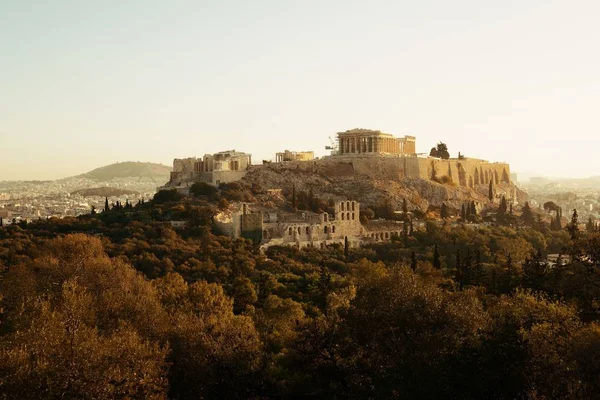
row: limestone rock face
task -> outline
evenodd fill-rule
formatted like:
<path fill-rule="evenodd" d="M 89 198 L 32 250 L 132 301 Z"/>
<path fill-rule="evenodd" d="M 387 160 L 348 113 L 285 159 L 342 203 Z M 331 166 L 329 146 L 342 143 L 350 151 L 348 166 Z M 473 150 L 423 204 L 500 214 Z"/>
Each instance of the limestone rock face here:
<path fill-rule="evenodd" d="M 322 200 L 354 199 L 361 202 L 366 207 L 375 207 L 389 201 L 395 209 L 401 209 L 404 198 L 411 209 L 417 208 L 424 212 L 431 208 L 440 208 L 443 202 L 452 209 L 459 210 L 464 202 L 471 201 L 481 204 L 488 204 L 488 185 L 477 185 L 474 189 L 454 184 L 442 184 L 426 179 L 399 176 L 389 173 L 382 174 L 378 171 L 365 169 L 358 170 L 348 163 L 314 163 L 269 164 L 252 168 L 242 181 L 247 185 L 257 185 L 267 189 L 283 189 L 289 192 L 294 184 L 297 191 L 311 191 Z M 516 189 L 518 202 L 524 202 L 527 198 L 526 193 L 519 190 L 511 183 L 494 184 L 495 201 L 499 203 L 499 199 L 503 194 L 509 199 L 513 198 Z"/>

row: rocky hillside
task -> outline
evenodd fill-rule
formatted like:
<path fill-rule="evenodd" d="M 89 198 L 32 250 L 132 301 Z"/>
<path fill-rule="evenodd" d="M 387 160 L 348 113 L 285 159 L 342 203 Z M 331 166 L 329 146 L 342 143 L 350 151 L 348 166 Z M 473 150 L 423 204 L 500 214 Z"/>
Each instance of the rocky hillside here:
<path fill-rule="evenodd" d="M 324 200 L 335 199 L 355 199 L 368 207 L 375 207 L 389 200 L 395 208 L 399 209 L 404 199 L 408 202 L 411 208 L 417 208 L 425 212 L 431 208 L 440 208 L 443 202 L 452 209 L 460 210 L 462 204 L 467 201 L 474 201 L 480 203 L 488 203 L 488 185 L 480 185 L 476 190 L 449 184 L 441 184 L 428 180 L 413 178 L 381 179 L 365 174 L 357 174 L 347 163 L 339 168 L 319 169 L 310 172 L 299 169 L 281 167 L 281 165 L 265 165 L 251 169 L 244 179 L 245 184 L 255 185 L 268 189 L 280 188 L 289 191 L 294 183 L 297 191 L 308 191 L 312 189 L 314 195 Z M 496 194 L 511 197 L 516 186 L 504 183 L 495 185 L 494 189 Z M 526 193 L 518 190 L 517 194 L 520 202 L 526 200 Z"/>
<path fill-rule="evenodd" d="M 171 167 L 160 164 L 145 162 L 122 162 L 109 165 L 95 169 L 77 177 L 100 181 L 108 181 L 120 178 L 148 178 L 158 183 L 163 183 L 168 181 Z"/>

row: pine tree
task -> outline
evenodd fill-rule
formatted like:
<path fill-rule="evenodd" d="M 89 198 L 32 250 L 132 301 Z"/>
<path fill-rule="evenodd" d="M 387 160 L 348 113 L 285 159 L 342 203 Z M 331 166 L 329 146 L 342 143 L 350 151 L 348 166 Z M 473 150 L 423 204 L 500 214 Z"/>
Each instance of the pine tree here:
<path fill-rule="evenodd" d="M 417 260 L 415 251 L 412 251 L 411 256 L 411 269 L 414 271 L 416 271 L 417 267 Z"/>
<path fill-rule="evenodd" d="M 441 269 L 441 261 L 440 254 L 439 252 L 437 242 L 435 245 L 433 260 L 433 267 L 437 269 Z"/>
<path fill-rule="evenodd" d="M 491 179 L 489 183 L 488 197 L 490 202 L 492 202 L 494 197 L 493 194 L 493 183 Z"/>
<path fill-rule="evenodd" d="M 109 210 L 109 206 L 108 199 L 106 196 L 105 199 L 104 212 L 110 211 Z"/>

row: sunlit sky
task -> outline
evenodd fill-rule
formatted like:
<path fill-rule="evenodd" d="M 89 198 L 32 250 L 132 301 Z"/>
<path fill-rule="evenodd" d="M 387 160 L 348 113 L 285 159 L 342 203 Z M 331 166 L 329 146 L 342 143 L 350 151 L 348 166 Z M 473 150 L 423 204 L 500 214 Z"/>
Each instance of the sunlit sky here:
<path fill-rule="evenodd" d="M 377 129 L 400 136 L 410 134 L 417 137 L 417 152 L 427 152 L 437 141 L 445 141 L 452 153 L 511 163 L 512 171 L 570 177 L 600 175 L 600 24 L 600 1 L 534 1 L 436 0 L 366 0 L 141 1 L 52 1 L 0 0 L 0 179 L 59 179 L 118 161 L 152 161 L 170 165 L 173 159 L 232 149 L 253 153 L 254 162 L 273 158 L 275 152 L 285 150 L 313 150 L 320 156 L 336 132 L 357 127 Z"/>

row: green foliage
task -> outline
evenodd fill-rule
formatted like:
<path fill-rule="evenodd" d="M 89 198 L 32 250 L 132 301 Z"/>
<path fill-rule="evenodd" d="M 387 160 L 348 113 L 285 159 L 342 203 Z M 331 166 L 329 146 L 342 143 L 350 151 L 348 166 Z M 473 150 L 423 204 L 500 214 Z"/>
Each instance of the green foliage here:
<path fill-rule="evenodd" d="M 451 158 L 446 144 L 442 142 L 440 142 L 435 147 L 431 149 L 430 154 L 431 157 L 435 157 L 447 160 L 447 159 Z"/>
<path fill-rule="evenodd" d="M 104 213 L 5 227 L 0 233 L 0 392 L 7 398 L 255 398 L 500 398 L 595 398 L 599 388 L 597 359 L 600 355 L 600 250 L 600 233 L 579 232 L 574 242 L 567 231 L 538 230 L 525 224 L 519 227 L 453 224 L 428 221 L 426 232 L 417 230 L 395 241 L 352 247 L 348 241 L 322 249 L 270 248 L 263 255 L 251 241 L 214 235 L 211 226 L 217 207 L 204 198 L 170 199 L 133 206 L 127 202 Z M 574 261 L 554 266 L 546 260 L 545 253 L 574 254 Z M 190 227 L 176 231 L 164 222 L 175 219 L 186 220 Z M 242 193 L 245 187 L 226 186 L 220 192 Z M 477 217 L 470 202 L 462 208 L 469 218 Z"/>

